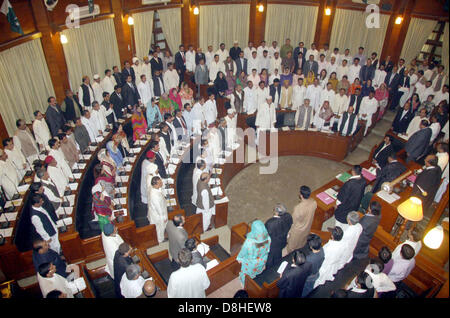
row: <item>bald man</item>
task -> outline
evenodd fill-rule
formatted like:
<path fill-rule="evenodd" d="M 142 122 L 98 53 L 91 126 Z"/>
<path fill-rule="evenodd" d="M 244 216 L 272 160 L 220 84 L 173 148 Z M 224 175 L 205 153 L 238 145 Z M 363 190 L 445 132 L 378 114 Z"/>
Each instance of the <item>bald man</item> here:
<path fill-rule="evenodd" d="M 167 298 L 167 291 L 163 291 L 158 289 L 155 282 L 152 278 L 145 282 L 143 287 L 142 290 L 142 294 L 137 298 Z"/>

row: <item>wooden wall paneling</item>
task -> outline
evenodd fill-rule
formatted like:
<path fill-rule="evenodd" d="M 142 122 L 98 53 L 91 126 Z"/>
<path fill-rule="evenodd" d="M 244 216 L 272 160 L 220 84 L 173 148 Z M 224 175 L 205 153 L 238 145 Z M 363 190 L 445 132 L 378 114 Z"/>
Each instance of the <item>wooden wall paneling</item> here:
<path fill-rule="evenodd" d="M 185 46 L 186 51 L 188 49 L 188 45 L 193 45 L 195 51 L 199 45 L 199 15 L 193 15 L 193 9 L 190 5 L 191 0 L 182 0 L 183 6 L 182 4 L 181 14 L 182 36 L 182 42 Z"/>
<path fill-rule="evenodd" d="M 21 26 L 25 36 L 36 32 L 37 28 L 31 5 L 32 1 L 24 0 L 9 0 L 17 17 Z M 16 39 L 23 37 L 21 34 L 14 32 L 10 30 L 10 26 L 5 15 L 0 14 L 0 43 L 5 43 L 10 41 Z"/>
<path fill-rule="evenodd" d="M 403 0 L 399 1 L 396 1 L 393 7 L 393 12 L 390 17 L 382 50 L 380 60 L 384 60 L 388 56 L 390 56 L 392 61 L 397 62 L 400 57 L 400 55 L 408 29 L 411 18 L 411 13 L 415 6 L 417 1 L 415 0 Z M 399 15 L 403 16 L 403 22 L 399 25 L 395 24 L 395 20 Z M 406 63 L 410 63 L 407 60 Z"/>
<path fill-rule="evenodd" d="M 133 57 L 131 44 L 131 31 L 127 21 L 128 16 L 125 15 L 123 9 L 121 0 L 111 0 L 112 13 L 114 14 L 114 24 L 116 33 L 117 41 L 121 63 L 120 69 L 122 69 L 123 63 L 125 60 L 129 60 L 131 62 L 132 57 Z"/>
<path fill-rule="evenodd" d="M 37 23 L 36 24 L 38 31 L 42 33 L 41 42 L 55 93 L 57 100 L 62 101 L 65 96 L 64 90 L 69 88 L 68 73 L 62 46 L 59 39 L 59 33 L 53 33 L 47 9 L 42 1 L 31 1 L 32 10 Z"/>
<path fill-rule="evenodd" d="M 318 15 L 315 34 L 314 41 L 319 49 L 324 47 L 323 45 L 330 42 L 331 32 L 336 11 L 337 0 L 333 0 L 329 1 L 325 0 L 320 0 Z M 325 15 L 325 9 L 330 7 L 331 11 L 331 15 L 329 16 Z M 305 43 L 306 48 L 311 45 L 309 43 Z M 329 48 L 332 50 L 334 48 Z"/>
<path fill-rule="evenodd" d="M 249 41 L 252 41 L 254 47 L 258 47 L 263 39 L 266 41 L 266 46 L 270 46 L 272 39 L 265 39 L 265 28 L 267 8 L 267 0 L 263 0 L 259 2 L 256 0 L 251 0 L 250 5 L 250 16 L 249 37 Z M 257 5 L 261 3 L 264 7 L 264 12 L 258 12 Z M 241 44 L 242 49 L 247 47 L 247 43 Z"/>

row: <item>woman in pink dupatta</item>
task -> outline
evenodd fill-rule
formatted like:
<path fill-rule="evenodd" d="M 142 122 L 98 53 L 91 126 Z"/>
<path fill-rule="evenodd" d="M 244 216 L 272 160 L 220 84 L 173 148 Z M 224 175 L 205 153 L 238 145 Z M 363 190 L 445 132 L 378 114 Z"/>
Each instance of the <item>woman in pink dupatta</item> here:
<path fill-rule="evenodd" d="M 378 101 L 380 108 L 380 109 L 377 120 L 378 121 L 383 117 L 388 101 L 389 93 L 387 87 L 385 83 L 381 83 L 381 85 L 376 89 L 374 98 Z"/>
<path fill-rule="evenodd" d="M 175 110 L 179 109 L 182 110 L 183 108 L 181 97 L 178 93 L 177 89 L 176 88 L 172 88 L 170 91 L 169 95 L 169 99 L 175 102 L 177 106 L 175 106 Z"/>

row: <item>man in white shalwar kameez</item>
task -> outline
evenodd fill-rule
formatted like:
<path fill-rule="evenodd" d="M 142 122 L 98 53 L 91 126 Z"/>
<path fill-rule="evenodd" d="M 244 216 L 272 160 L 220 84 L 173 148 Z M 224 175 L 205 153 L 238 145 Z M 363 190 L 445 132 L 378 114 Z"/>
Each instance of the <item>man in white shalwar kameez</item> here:
<path fill-rule="evenodd" d="M 74 298 L 71 289 L 69 288 L 67 279 L 60 275 L 56 273 L 56 266 L 50 263 L 50 267 L 37 273 L 37 279 L 42 294 L 45 299 L 47 294 L 54 290 L 57 290 L 65 294 L 67 298 Z M 39 266 L 43 268 L 47 267 L 45 263 Z M 41 275 L 45 274 L 45 276 Z"/>
<path fill-rule="evenodd" d="M 98 134 L 102 134 L 105 130 L 108 123 L 106 117 L 106 112 L 101 111 L 100 105 L 97 101 L 93 103 L 93 108 L 91 113 L 91 117 L 90 121 L 93 123 Z"/>
<path fill-rule="evenodd" d="M 32 126 L 33 130 L 36 140 L 39 145 L 40 151 L 42 151 L 45 149 L 49 150 L 48 143 L 48 141 L 51 137 L 51 135 L 47 124 L 41 112 L 39 111 L 35 111 L 34 113 L 35 119 Z"/>
<path fill-rule="evenodd" d="M 215 99 L 215 95 L 213 93 L 209 95 L 209 99 L 207 100 L 203 106 L 203 112 L 206 122 L 207 125 L 214 124 L 217 119 L 217 107 Z"/>
<path fill-rule="evenodd" d="M 118 228 L 111 224 L 112 223 L 108 223 L 104 225 L 102 234 L 101 235 L 103 248 L 105 255 L 106 263 L 105 270 L 114 280 L 114 258 L 115 254 L 118 249 L 120 244 L 125 243 L 121 237 L 118 233 Z"/>
<path fill-rule="evenodd" d="M 94 80 L 91 86 L 94 92 L 94 101 L 96 101 L 100 103 L 103 99 L 103 89 L 101 86 L 100 81 L 101 83 L 100 76 L 97 74 L 96 73 L 93 77 Z"/>
<path fill-rule="evenodd" d="M 70 181 L 71 181 L 75 180 L 70 167 L 64 156 L 64 154 L 60 148 L 60 141 L 56 138 L 54 138 L 49 141 L 49 147 L 50 145 L 51 149 L 49 152 L 49 156 L 52 156 L 56 161 L 57 162 L 57 166 L 61 167 L 62 170 L 65 175 Z"/>
<path fill-rule="evenodd" d="M 244 88 L 244 93 L 245 99 L 244 97 L 243 111 L 249 115 L 254 114 L 257 109 L 258 105 L 256 99 L 256 89 L 257 88 L 253 87 L 253 83 L 252 81 L 248 81 L 247 83 L 247 87 Z"/>
<path fill-rule="evenodd" d="M 303 105 L 306 93 L 306 88 L 303 84 L 303 78 L 299 78 L 298 81 L 298 85 L 293 86 L 292 104 L 293 102 L 292 110 L 298 110 L 298 108 L 302 105 Z"/>
<path fill-rule="evenodd" d="M 174 67 L 174 63 L 168 63 L 168 68 L 166 72 L 164 73 L 163 78 L 165 91 L 168 92 L 173 88 L 177 88 L 179 83 L 179 76 L 177 71 Z"/>
<path fill-rule="evenodd" d="M 322 90 L 322 89 L 319 84 L 319 80 L 317 77 L 314 81 L 313 85 L 308 85 L 308 86 L 306 90 L 305 98 L 307 98 L 310 100 L 310 104 L 313 108 L 313 109 L 316 114 L 319 110 L 321 105 L 320 104 L 320 97 Z"/>
<path fill-rule="evenodd" d="M 110 69 L 106 69 L 108 70 L 105 70 L 105 77 L 101 80 L 100 84 L 104 92 L 109 92 L 107 93 L 112 94 L 114 91 L 114 86 L 118 84 L 117 83 Z"/>
<path fill-rule="evenodd" d="M 258 110 L 256 116 L 255 124 L 256 128 L 256 144 L 259 145 L 259 139 L 260 133 L 265 131 L 270 130 L 275 127 L 276 119 L 276 113 L 274 104 L 272 102 L 272 97 L 269 95 L 264 103 L 258 106 Z"/>
<path fill-rule="evenodd" d="M 347 218 L 348 226 L 343 230 L 344 232 L 342 239 L 342 243 L 347 247 L 341 251 L 342 254 L 340 260 L 340 268 L 344 267 L 348 263 L 352 260 L 353 256 L 353 252 L 356 246 L 363 229 L 359 221 L 359 216 L 358 212 L 353 211 L 353 212 L 348 213 Z"/>
<path fill-rule="evenodd" d="M 154 152 L 150 150 L 146 154 L 146 159 L 143 160 L 141 170 L 141 188 L 140 186 L 141 194 L 141 200 L 144 204 L 148 204 L 148 192 L 149 194 L 148 187 L 149 183 L 148 179 L 150 176 L 150 181 L 153 176 L 159 176 L 158 172 L 158 168 L 156 164 L 154 162 L 156 158 Z"/>
<path fill-rule="evenodd" d="M 21 151 L 14 145 L 13 138 L 8 138 L 3 141 L 4 150 L 8 157 L 8 159 L 7 159 L 16 170 L 18 175 L 20 179 L 24 179 L 23 178 L 26 172 L 28 165 L 28 164 L 25 157 Z"/>
<path fill-rule="evenodd" d="M 164 240 L 164 234 L 166 226 L 168 222 L 167 205 L 165 197 L 163 193 L 163 183 L 161 178 L 156 176 L 151 179 L 151 185 L 148 190 L 150 193 L 149 197 L 148 212 L 148 219 L 151 225 L 155 223 L 158 241 L 161 244 Z"/>
<path fill-rule="evenodd" d="M 200 97 L 200 99 L 194 105 L 191 112 L 192 112 L 192 125 L 193 135 L 197 135 L 201 134 L 201 128 L 204 128 L 206 124 L 206 120 L 204 116 L 204 112 L 203 109 L 205 102 L 205 101 L 204 97 Z"/>
<path fill-rule="evenodd" d="M 12 164 L 8 161 L 8 156 L 3 149 L 0 149 L 0 185 L 3 189 L 5 193 L 7 199 L 10 200 L 17 192 L 17 188 L 21 180 L 16 170 Z"/>
<path fill-rule="evenodd" d="M 378 102 L 374 97 L 374 92 L 375 91 L 371 90 L 368 96 L 363 97 L 360 108 L 359 114 L 360 120 L 366 120 L 366 123 L 364 135 L 365 137 L 367 134 L 368 129 L 372 124 L 372 115 L 375 114 L 378 108 Z"/>
<path fill-rule="evenodd" d="M 219 157 L 221 150 L 222 152 L 221 145 L 221 136 L 219 135 L 219 131 L 216 127 L 212 127 L 209 131 L 208 138 L 208 142 L 211 148 L 212 152 L 213 162 L 217 162 L 216 161 Z"/>
<path fill-rule="evenodd" d="M 147 79 L 146 75 L 142 73 L 140 82 L 137 86 L 138 91 L 141 98 L 142 103 L 147 106 L 148 103 L 151 103 L 151 101 L 153 94 L 153 90 L 152 83 L 150 83 Z"/>
<path fill-rule="evenodd" d="M 219 55 L 216 54 L 208 67 L 209 73 L 209 78 L 210 82 L 213 82 L 216 78 L 219 71 L 222 71 L 225 75 L 225 65 L 224 63 L 220 61 Z"/>
<path fill-rule="evenodd" d="M 211 223 L 211 218 L 216 212 L 213 195 L 209 186 L 210 174 L 204 171 L 201 175 L 199 180 L 197 184 L 197 191 L 198 195 L 197 200 L 197 205 L 196 203 L 197 208 L 196 212 L 197 214 L 201 213 L 203 216 L 203 232 L 207 231 Z"/>
<path fill-rule="evenodd" d="M 227 133 L 227 138 L 226 143 L 227 147 L 232 148 L 233 146 L 237 141 L 236 126 L 237 128 L 237 117 L 236 112 L 232 109 L 231 108 L 227 110 L 227 116 L 225 116 L 226 125 Z"/>
<path fill-rule="evenodd" d="M 186 53 L 186 70 L 189 72 L 194 72 L 196 67 L 195 58 L 196 53 L 192 45 L 189 45 L 188 50 Z"/>
<path fill-rule="evenodd" d="M 197 185 L 201 175 L 204 172 L 206 172 L 206 164 L 205 160 L 201 159 L 198 159 L 196 163 L 195 167 L 193 171 L 192 181 L 193 189 L 193 193 L 191 199 L 192 204 L 196 207 L 197 198 L 198 194 L 197 193 Z"/>
<path fill-rule="evenodd" d="M 141 65 L 139 60 L 137 57 L 133 57 L 132 61 L 133 63 L 132 68 L 134 69 L 136 82 L 135 84 L 137 85 L 139 84 L 141 80 L 141 76 L 143 73 L 142 65 Z"/>
<path fill-rule="evenodd" d="M 44 163 L 48 164 L 47 170 L 50 177 L 50 178 L 57 188 L 59 194 L 63 194 L 68 187 L 69 182 L 69 178 L 65 174 L 60 166 L 58 166 L 56 160 L 51 156 L 47 156 Z"/>
<path fill-rule="evenodd" d="M 96 136 L 98 135 L 98 131 L 96 131 L 96 127 L 95 126 L 91 120 L 91 115 L 89 111 L 87 110 L 86 110 L 82 112 L 81 122 L 85 127 L 88 132 L 90 139 L 90 140 L 92 143 L 96 142 Z"/>
<path fill-rule="evenodd" d="M 334 115 L 335 122 L 340 120 L 341 116 L 342 117 L 343 113 L 347 111 L 349 103 L 349 98 L 345 93 L 345 89 L 341 87 L 338 94 L 335 94 L 334 103 L 330 105 Z"/>
<path fill-rule="evenodd" d="M 30 165 L 36 160 L 39 159 L 39 150 L 36 141 L 31 133 L 24 120 L 20 119 L 16 123 L 18 127 L 13 137 L 14 144 L 17 149 L 21 151 Z"/>

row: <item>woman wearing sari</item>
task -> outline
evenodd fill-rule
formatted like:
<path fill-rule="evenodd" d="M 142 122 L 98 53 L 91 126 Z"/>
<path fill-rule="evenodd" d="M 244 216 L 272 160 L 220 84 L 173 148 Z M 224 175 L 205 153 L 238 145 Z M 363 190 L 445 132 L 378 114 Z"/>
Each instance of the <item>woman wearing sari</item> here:
<path fill-rule="evenodd" d="M 103 188 L 100 184 L 96 184 L 92 189 L 93 202 L 92 211 L 94 217 L 97 216 L 100 229 L 103 233 L 103 228 L 106 224 L 111 223 L 112 219 L 113 219 L 112 214 L 113 206 L 111 198 Z"/>
<path fill-rule="evenodd" d="M 337 90 L 340 91 L 341 88 L 344 88 L 347 95 L 349 95 L 350 83 L 349 83 L 347 75 L 344 75 L 342 78 L 341 82 L 340 80 L 337 86 Z"/>
<path fill-rule="evenodd" d="M 176 88 L 172 88 L 169 93 L 169 99 L 174 103 L 172 103 L 174 106 L 174 110 L 180 109 L 181 111 L 183 108 L 183 106 L 181 97 Z"/>
<path fill-rule="evenodd" d="M 115 163 L 116 169 L 122 167 L 123 161 L 124 160 L 123 155 L 119 147 L 122 138 L 118 134 L 114 134 L 116 135 L 113 135 L 112 140 L 110 141 L 106 144 L 106 148 L 108 151 L 111 158 L 112 158 Z"/>
<path fill-rule="evenodd" d="M 228 85 L 223 72 L 219 71 L 217 74 L 216 78 L 214 81 L 214 87 L 216 91 L 216 96 L 223 97 L 225 96 L 226 92 L 228 89 Z"/>
<path fill-rule="evenodd" d="M 368 79 L 364 85 L 363 83 L 361 90 L 361 94 L 363 97 L 368 96 L 369 96 L 370 91 L 374 89 L 372 85 L 372 80 Z"/>
<path fill-rule="evenodd" d="M 183 107 L 184 107 L 185 104 L 188 103 L 192 106 L 194 104 L 192 104 L 194 92 L 193 91 L 186 82 L 183 82 L 181 88 L 182 86 L 182 88 L 179 93 Z"/>
<path fill-rule="evenodd" d="M 280 83 L 284 83 L 285 80 L 287 80 L 289 81 L 289 85 L 292 85 L 293 79 L 293 75 L 290 71 L 289 67 L 287 67 L 283 70 L 285 71 L 280 75 Z"/>
<path fill-rule="evenodd" d="M 336 72 L 332 72 L 330 75 L 330 77 L 328 81 L 332 85 L 332 89 L 337 93 L 338 92 L 337 87 L 339 82 L 337 78 Z"/>
<path fill-rule="evenodd" d="M 133 135 L 133 141 L 139 140 L 141 135 L 145 135 L 147 132 L 147 123 L 144 115 L 140 106 L 137 106 L 131 118 L 132 123 Z"/>
<path fill-rule="evenodd" d="M 379 88 L 376 89 L 374 98 L 378 101 L 380 108 L 378 116 L 377 121 L 381 119 L 383 117 L 388 101 L 389 93 L 387 87 L 385 83 L 381 83 L 379 87 Z"/>
<path fill-rule="evenodd" d="M 353 84 L 351 84 L 349 91 L 349 95 L 351 95 L 355 94 L 356 88 L 359 88 L 361 91 L 361 87 L 359 78 L 357 78 L 355 79 Z"/>
<path fill-rule="evenodd" d="M 236 85 L 235 76 L 234 76 L 232 71 L 230 69 L 227 74 L 226 79 L 228 87 L 228 88 L 225 93 L 226 96 L 232 94 Z"/>
<path fill-rule="evenodd" d="M 125 150 L 129 153 L 130 152 L 130 148 L 127 137 L 126 133 L 123 131 L 123 127 L 122 124 L 119 124 L 119 125 L 116 132 L 114 133 L 119 136 L 118 137 L 116 137 L 120 139 L 120 143 Z"/>
<path fill-rule="evenodd" d="M 172 100 L 168 98 L 168 94 L 167 93 L 163 93 L 165 94 L 162 94 L 160 99 L 159 102 L 159 106 L 161 115 L 164 117 L 164 113 L 165 115 L 167 113 L 172 114 L 178 105 Z"/>
<path fill-rule="evenodd" d="M 306 87 L 313 84 L 315 79 L 315 76 L 313 71 L 309 71 L 307 76 L 304 81 Z"/>
<path fill-rule="evenodd" d="M 247 234 L 246 239 L 236 259 L 241 265 L 241 269 L 239 276 L 242 286 L 245 286 L 245 274 L 253 278 L 254 278 L 264 270 L 270 248 L 271 240 L 265 227 L 263 221 L 257 220 L 251 224 L 251 232 Z"/>
<path fill-rule="evenodd" d="M 244 89 L 247 85 L 247 76 L 244 71 L 242 71 L 238 78 L 236 80 L 236 85 L 241 85 L 242 89 Z"/>

